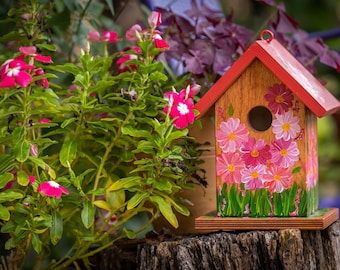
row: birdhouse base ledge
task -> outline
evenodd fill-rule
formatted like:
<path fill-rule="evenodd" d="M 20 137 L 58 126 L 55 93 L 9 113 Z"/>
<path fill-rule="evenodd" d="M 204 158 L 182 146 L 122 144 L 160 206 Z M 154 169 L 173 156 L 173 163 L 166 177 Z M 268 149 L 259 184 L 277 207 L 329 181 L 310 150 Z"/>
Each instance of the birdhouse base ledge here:
<path fill-rule="evenodd" d="M 339 219 L 339 208 L 322 208 L 317 210 L 314 214 L 307 217 L 265 217 L 261 218 L 253 217 L 227 217 L 205 216 L 199 217 L 195 219 L 195 230 L 201 230 L 215 231 L 224 230 L 271 230 L 290 229 L 313 230 L 323 230 Z"/>

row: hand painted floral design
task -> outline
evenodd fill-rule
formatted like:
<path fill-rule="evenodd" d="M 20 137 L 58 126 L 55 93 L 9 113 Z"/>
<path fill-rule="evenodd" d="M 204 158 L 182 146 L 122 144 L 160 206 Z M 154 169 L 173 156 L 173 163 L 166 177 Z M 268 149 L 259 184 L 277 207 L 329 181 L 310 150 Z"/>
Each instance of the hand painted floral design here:
<path fill-rule="evenodd" d="M 280 115 L 287 111 L 291 108 L 293 104 L 292 102 L 294 98 L 292 92 L 283 84 L 275 84 L 272 86 L 268 87 L 267 92 L 264 97 L 268 104 L 269 109 L 271 110 L 273 114 L 278 114 Z"/>
<path fill-rule="evenodd" d="M 276 115 L 276 119 L 273 120 L 272 124 L 273 128 L 273 132 L 275 135 L 277 139 L 283 138 L 285 140 L 294 139 L 299 132 L 300 132 L 299 119 L 298 117 L 294 116 L 292 111 L 289 111 L 281 115 L 279 114 Z"/>
<path fill-rule="evenodd" d="M 264 187 L 262 179 L 262 177 L 265 172 L 265 166 L 261 164 L 258 165 L 254 167 L 247 167 L 241 170 L 241 176 L 242 174 L 241 182 L 244 183 L 245 190 L 246 189 L 255 190 Z"/>
<path fill-rule="evenodd" d="M 54 197 L 58 199 L 62 197 L 61 196 L 63 193 L 67 195 L 69 193 L 67 189 L 56 182 L 51 180 L 52 181 L 47 181 L 40 184 L 37 189 L 37 192 L 40 192 L 45 195 L 49 197 Z"/>
<path fill-rule="evenodd" d="M 229 118 L 226 122 L 222 122 L 220 125 L 220 130 L 217 130 L 216 134 L 216 138 L 220 148 L 221 148 L 223 152 L 235 152 L 242 144 L 248 137 L 249 132 L 246 128 L 245 124 L 241 123 L 240 124 L 240 119 L 236 118 Z"/>
<path fill-rule="evenodd" d="M 292 181 L 292 174 L 289 168 L 284 168 L 272 165 L 267 168 L 265 173 L 263 176 L 263 183 L 266 188 L 268 188 L 271 193 L 280 193 L 286 189 L 290 188 L 293 182 Z"/>
<path fill-rule="evenodd" d="M 217 176 L 221 176 L 222 182 L 225 183 L 231 184 L 236 183 L 240 183 L 241 181 L 241 171 L 244 167 L 244 164 L 240 157 L 239 153 L 226 153 L 222 152 L 222 154 L 218 156 L 217 157 L 217 165 L 216 163 Z"/>
<path fill-rule="evenodd" d="M 245 162 L 246 166 L 255 166 L 259 164 L 265 165 L 270 158 L 271 158 L 270 147 L 271 146 L 267 145 L 263 139 L 259 139 L 258 141 L 253 137 L 249 137 L 248 141 L 243 142 L 242 146 L 240 148 L 241 157 L 244 162 Z"/>
<path fill-rule="evenodd" d="M 287 141 L 286 141 L 282 139 L 277 139 L 279 140 L 273 140 L 272 143 L 271 153 L 272 155 L 272 162 L 276 165 L 282 167 L 288 167 L 293 166 L 295 162 L 299 160 L 299 150 L 296 142 L 291 139 Z"/>

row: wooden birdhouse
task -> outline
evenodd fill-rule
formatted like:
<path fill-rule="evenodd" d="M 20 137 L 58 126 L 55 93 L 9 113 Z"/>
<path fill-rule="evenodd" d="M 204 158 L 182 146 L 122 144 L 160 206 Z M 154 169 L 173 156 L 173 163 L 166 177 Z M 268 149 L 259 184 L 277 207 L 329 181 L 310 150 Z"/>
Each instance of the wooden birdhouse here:
<path fill-rule="evenodd" d="M 318 212 L 318 164 L 317 141 L 317 118 L 333 113 L 340 107 L 339 101 L 289 52 L 276 40 L 270 31 L 266 30 L 261 33 L 261 39 L 253 43 L 198 102 L 196 108 L 200 113 L 200 117 L 210 116 L 214 118 L 215 132 L 216 177 L 217 211 L 216 217 L 198 217 L 195 224 L 198 229 L 210 229 L 265 228 L 299 227 L 306 222 L 308 227 L 314 216 L 322 216 L 326 213 L 326 217 L 321 219 L 321 223 L 312 228 L 324 227 L 330 225 L 325 223 L 338 218 L 338 208 L 328 211 Z M 245 225 L 248 221 L 256 226 Z M 269 222 L 268 217 L 274 218 Z M 253 216 L 257 219 L 248 219 Z"/>

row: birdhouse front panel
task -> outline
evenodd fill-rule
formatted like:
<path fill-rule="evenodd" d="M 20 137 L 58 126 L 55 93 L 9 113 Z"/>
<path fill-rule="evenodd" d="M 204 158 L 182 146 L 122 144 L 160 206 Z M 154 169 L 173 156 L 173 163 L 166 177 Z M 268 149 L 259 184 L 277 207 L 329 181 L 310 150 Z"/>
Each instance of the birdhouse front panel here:
<path fill-rule="evenodd" d="M 217 187 L 217 212 L 220 217 L 234 217 L 243 216 L 258 217 L 275 216 L 279 217 L 300 216 L 308 216 L 318 207 L 317 184 L 318 177 L 316 117 L 292 91 L 273 73 L 259 60 L 255 59 L 215 102 L 216 171 Z"/>

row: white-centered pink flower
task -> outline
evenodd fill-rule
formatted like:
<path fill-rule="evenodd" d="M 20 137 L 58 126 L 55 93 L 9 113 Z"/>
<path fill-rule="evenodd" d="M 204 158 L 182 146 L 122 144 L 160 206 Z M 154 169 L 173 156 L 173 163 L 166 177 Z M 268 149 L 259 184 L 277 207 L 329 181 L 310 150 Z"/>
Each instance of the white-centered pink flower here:
<path fill-rule="evenodd" d="M 29 85 L 32 79 L 31 75 L 25 71 L 33 69 L 36 67 L 33 65 L 29 65 L 24 62 L 24 61 L 17 59 L 10 59 L 1 65 L 0 70 L 0 77 L 1 81 L 0 84 L 0 88 L 8 88 L 15 87 L 17 83 L 20 87 L 25 87 Z"/>
<path fill-rule="evenodd" d="M 281 115 L 280 114 L 276 114 L 276 119 L 274 119 L 272 123 L 273 129 L 272 129 L 274 134 L 275 134 L 276 139 L 281 139 L 281 138 L 285 140 L 294 139 L 301 129 L 299 125 L 299 117 L 294 116 L 292 111 L 289 111 Z"/>
<path fill-rule="evenodd" d="M 53 62 L 50 56 L 45 56 L 37 53 L 37 48 L 34 46 L 28 46 L 26 47 L 20 47 L 19 49 L 23 56 L 31 56 L 36 60 L 40 62 L 47 63 L 51 63 Z M 23 60 L 22 58 L 21 60 Z"/>
<path fill-rule="evenodd" d="M 240 119 L 236 118 L 230 118 L 225 122 L 221 122 L 219 126 L 220 130 L 217 130 L 216 134 L 216 138 L 219 145 L 223 152 L 235 152 L 242 144 L 245 140 L 247 140 L 249 132 L 246 128 L 245 124 L 241 123 L 240 124 Z"/>
<path fill-rule="evenodd" d="M 49 197 L 54 197 L 58 199 L 61 198 L 61 197 L 63 193 L 67 195 L 69 193 L 67 189 L 56 182 L 52 180 L 51 181 L 47 181 L 40 184 L 37 189 L 37 192 L 39 192 Z"/>

